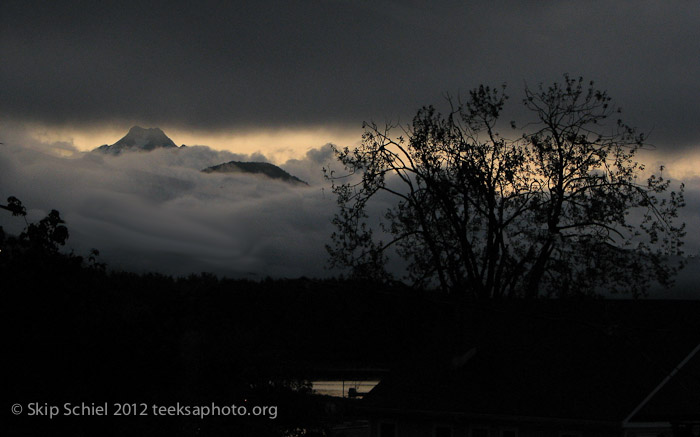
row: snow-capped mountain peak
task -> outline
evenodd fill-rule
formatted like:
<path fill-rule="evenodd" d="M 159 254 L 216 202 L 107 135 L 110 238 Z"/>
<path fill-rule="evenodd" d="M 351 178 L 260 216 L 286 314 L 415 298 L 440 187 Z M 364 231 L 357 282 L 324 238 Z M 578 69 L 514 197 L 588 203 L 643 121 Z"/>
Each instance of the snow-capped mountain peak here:
<path fill-rule="evenodd" d="M 159 128 L 143 128 L 139 126 L 133 126 L 125 136 L 115 143 L 111 145 L 104 145 L 94 150 L 114 154 L 119 154 L 127 150 L 150 151 L 159 148 L 177 148 L 177 145 Z"/>

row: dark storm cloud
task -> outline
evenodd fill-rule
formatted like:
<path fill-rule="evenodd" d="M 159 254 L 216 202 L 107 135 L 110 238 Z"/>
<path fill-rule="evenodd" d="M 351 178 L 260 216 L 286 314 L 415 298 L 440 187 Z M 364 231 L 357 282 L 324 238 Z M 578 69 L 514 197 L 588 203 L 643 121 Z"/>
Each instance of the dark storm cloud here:
<path fill-rule="evenodd" d="M 482 83 L 498 84 L 508 81 L 512 93 L 518 93 L 524 81 L 532 85 L 557 79 L 565 72 L 594 79 L 625 108 L 626 119 L 652 134 L 652 142 L 683 147 L 700 143 L 700 25 L 700 3 L 648 1 L 443 2 L 337 1 L 184 2 L 18 2 L 5 0 L 0 7 L 0 92 L 0 112 L 6 117 L 51 122 L 84 124 L 123 120 L 211 129 L 337 124 L 357 126 L 365 119 L 407 121 L 420 105 L 439 102 L 441 93 L 463 91 Z"/>

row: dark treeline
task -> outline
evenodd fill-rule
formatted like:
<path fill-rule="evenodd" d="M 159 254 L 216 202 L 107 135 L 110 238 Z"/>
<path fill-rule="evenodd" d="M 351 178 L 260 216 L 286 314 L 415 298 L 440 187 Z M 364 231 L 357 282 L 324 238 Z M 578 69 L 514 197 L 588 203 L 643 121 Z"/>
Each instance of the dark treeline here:
<path fill-rule="evenodd" d="M 326 414 L 323 403 L 309 396 L 308 380 L 313 368 L 345 366 L 386 367 L 438 338 L 449 338 L 435 333 L 446 328 L 446 323 L 435 324 L 441 303 L 429 305 L 414 291 L 351 281 L 302 279 L 253 281 L 221 279 L 207 273 L 180 279 L 156 274 L 139 274 L 109 271 L 92 255 L 85 257 L 58 250 L 60 243 L 46 237 L 63 224 L 56 214 L 52 225 L 16 236 L 1 234 L 0 271 L 6 337 L 4 350 L 9 368 L 5 375 L 8 401 L 26 406 L 30 403 L 54 405 L 89 403 L 127 403 L 207 405 L 277 405 L 277 418 L 169 418 L 139 417 L 57 418 L 18 416 L 10 419 L 13 434 L 69 430 L 77 435 L 99 429 L 101 435 L 122 435 L 134 431 L 158 435 L 219 435 L 224 431 L 239 431 L 254 435 L 292 435 L 291 429 L 321 429 L 341 417 Z"/>
<path fill-rule="evenodd" d="M 663 302 L 628 301 L 623 305 L 602 299 L 474 301 L 452 298 L 448 301 L 429 292 L 403 286 L 339 279 L 271 279 L 258 282 L 217 278 L 209 273 L 177 278 L 161 275 L 111 271 L 100 263 L 96 251 L 84 257 L 58 249 L 69 237 L 59 213 L 51 213 L 46 219 L 28 226 L 20 236 L 0 232 L 0 285 L 5 336 L 3 352 L 7 369 L 4 373 L 6 400 L 23 405 L 26 413 L 8 418 L 8 435 L 219 435 L 323 435 L 323 430 L 357 411 L 355 402 L 341 402 L 329 413 L 326 399 L 310 395 L 309 381 L 315 369 L 372 367 L 394 369 L 409 363 L 420 363 L 423 368 L 463 353 L 465 345 L 497 342 L 522 335 L 512 327 L 571 320 L 605 331 L 618 325 L 622 314 L 635 314 L 632 324 L 641 327 L 662 314 L 690 334 L 700 332 L 697 318 L 698 304 L 677 307 Z M 65 403 L 130 403 L 154 405 L 216 405 L 277 406 L 277 418 L 199 417 L 28 417 L 26 409 L 29 403 L 61 406 Z M 592 307 L 599 308 L 597 321 L 590 316 Z M 8 204 L 17 213 L 21 204 Z M 627 311 L 632 305 L 642 311 Z"/>

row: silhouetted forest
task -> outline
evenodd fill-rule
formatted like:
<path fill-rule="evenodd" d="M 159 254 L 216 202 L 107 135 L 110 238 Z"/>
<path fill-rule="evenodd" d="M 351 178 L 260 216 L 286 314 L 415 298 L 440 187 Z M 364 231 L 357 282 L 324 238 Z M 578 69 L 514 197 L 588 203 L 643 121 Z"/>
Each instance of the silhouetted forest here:
<path fill-rule="evenodd" d="M 29 417 L 25 414 L 10 417 L 10 435 L 35 435 L 42 432 L 88 435 L 97 430 L 102 435 L 148 434 L 153 435 L 217 435 L 234 431 L 249 435 L 323 435 L 324 429 L 357 413 L 354 400 L 336 400 L 334 410 L 328 410 L 328 399 L 310 394 L 309 381 L 317 368 L 394 368 L 408 362 L 435 362 L 461 352 L 460 346 L 481 335 L 484 328 L 507 335 L 513 314 L 530 314 L 536 317 L 579 317 L 584 321 L 587 308 L 609 305 L 607 300 L 586 298 L 552 301 L 468 301 L 394 284 L 338 279 L 319 280 L 304 278 L 255 281 L 221 279 L 207 273 L 178 278 L 161 275 L 111 271 L 99 262 L 96 250 L 85 257 L 58 249 L 70 235 L 58 212 L 53 211 L 43 221 L 29 225 L 21 235 L 13 236 L 0 231 L 0 273 L 6 331 L 4 354 L 6 358 L 5 386 L 9 402 L 22 404 L 107 403 L 218 405 L 273 405 L 278 407 L 278 417 L 141 417 Z M 645 310 L 638 314 L 640 327 L 645 323 L 644 314 L 656 314 L 664 303 L 627 302 Z M 692 315 L 699 307 L 691 304 L 686 313 L 674 315 L 675 323 L 698 326 Z M 21 204 L 8 203 L 10 210 L 21 215 Z M 606 309 L 608 319 L 597 322 L 615 324 L 615 316 Z"/>
<path fill-rule="evenodd" d="M 30 224 L 20 236 L 1 234 L 0 271 L 4 301 L 3 310 L 8 334 L 6 342 L 8 400 L 25 405 L 33 401 L 43 404 L 124 402 L 172 405 L 179 403 L 200 404 L 277 405 L 278 418 L 165 418 L 141 417 L 53 418 L 18 416 L 11 421 L 14 433 L 68 429 L 80 434 L 97 427 L 103 435 L 119 435 L 136 430 L 154 435 L 186 434 L 217 435 L 224 430 L 248 431 L 257 435 L 281 435 L 295 429 L 322 429 L 328 423 L 340 418 L 324 413 L 322 402 L 308 396 L 308 369 L 334 365 L 386 366 L 416 349 L 423 339 L 448 338 L 433 333 L 441 328 L 419 294 L 378 284 L 338 280 L 313 280 L 309 279 L 253 281 L 221 279 L 207 273 L 179 279 L 157 274 L 139 274 L 110 271 L 96 260 L 97 251 L 86 257 L 58 250 L 69 234 L 57 211 L 40 223 Z"/>

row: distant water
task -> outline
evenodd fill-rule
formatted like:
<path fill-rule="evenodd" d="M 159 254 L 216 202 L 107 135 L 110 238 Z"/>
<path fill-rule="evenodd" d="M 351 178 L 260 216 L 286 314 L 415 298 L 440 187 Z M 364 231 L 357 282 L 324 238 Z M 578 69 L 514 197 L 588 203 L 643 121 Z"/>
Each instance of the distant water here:
<path fill-rule="evenodd" d="M 364 380 L 360 381 L 340 380 L 320 380 L 318 381 L 312 381 L 312 388 L 316 394 L 338 397 L 348 397 L 349 390 L 353 388 L 360 394 L 366 394 L 379 383 L 379 380 Z"/>

